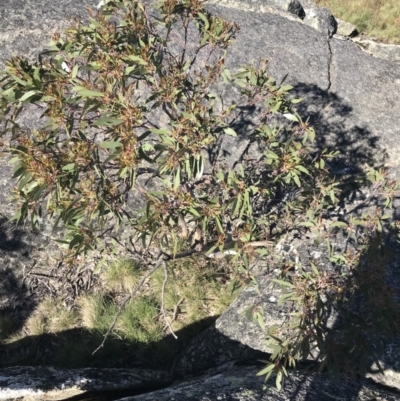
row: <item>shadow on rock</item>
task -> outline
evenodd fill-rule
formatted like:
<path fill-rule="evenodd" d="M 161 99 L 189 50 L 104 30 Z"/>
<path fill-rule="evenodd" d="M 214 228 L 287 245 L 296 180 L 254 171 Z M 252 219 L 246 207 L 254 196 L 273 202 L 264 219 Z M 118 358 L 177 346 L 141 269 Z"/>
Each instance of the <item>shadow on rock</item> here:
<path fill-rule="evenodd" d="M 0 273 L 1 277 L 0 284 L 0 312 L 2 319 L 2 326 L 7 325 L 4 319 L 6 316 L 13 321 L 9 323 L 14 327 L 0 327 L 1 330 L 0 337 L 4 337 L 6 331 L 12 329 L 16 330 L 22 327 L 29 314 L 33 311 L 37 304 L 36 300 L 30 292 L 25 284 L 26 272 L 29 270 L 33 263 L 30 255 L 31 251 L 31 247 L 29 239 L 29 234 L 20 228 L 17 228 L 8 222 L 7 217 L 1 216 L 0 219 Z"/>
<path fill-rule="evenodd" d="M 356 124 L 357 118 L 354 113 L 352 106 L 339 96 L 333 92 L 326 91 L 315 85 L 309 85 L 304 83 L 300 83 L 294 86 L 293 94 L 305 100 L 296 105 L 297 110 L 304 120 L 309 119 L 309 123 L 313 126 L 316 132 L 316 144 L 318 149 L 322 150 L 326 148 L 333 150 L 339 151 L 337 165 L 332 167 L 333 172 L 342 170 L 342 174 L 346 172 L 345 167 L 348 172 L 356 171 L 361 168 L 366 164 L 370 166 L 379 167 L 383 165 L 387 156 L 379 137 L 370 132 L 368 128 Z"/>
<path fill-rule="evenodd" d="M 28 336 L 10 343 L 3 343 L 0 347 L 0 367 L 21 366 L 52 366 L 62 368 L 138 368 L 163 370 L 167 371 L 173 368 L 176 377 L 181 377 L 191 374 L 198 374 L 212 366 L 217 366 L 227 362 L 235 361 L 254 360 L 265 355 L 237 342 L 224 338 L 210 326 L 217 317 L 203 319 L 176 332 L 178 339 L 174 339 L 170 334 L 159 341 L 150 343 L 133 342 L 126 339 L 110 336 L 103 347 L 93 354 L 93 352 L 103 340 L 103 334 L 80 328 L 66 330 L 58 333 L 33 336 Z M 205 340 L 204 352 L 200 358 L 196 354 L 196 360 L 191 360 L 190 349 L 190 343 L 194 336 L 200 332 L 199 336 Z M 181 360 L 190 361 L 186 363 Z"/>

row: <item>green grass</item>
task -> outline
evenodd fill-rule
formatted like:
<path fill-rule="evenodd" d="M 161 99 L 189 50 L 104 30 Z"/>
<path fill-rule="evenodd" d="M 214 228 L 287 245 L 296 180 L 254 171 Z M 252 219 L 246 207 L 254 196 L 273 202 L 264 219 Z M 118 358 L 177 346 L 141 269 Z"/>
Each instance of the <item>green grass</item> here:
<path fill-rule="evenodd" d="M 157 366 L 168 366 L 182 345 L 217 318 L 229 305 L 235 297 L 227 287 L 234 274 L 228 262 L 222 261 L 214 262 L 207 259 L 186 259 L 168 262 L 168 278 L 164 291 L 164 306 L 166 317 L 175 332 L 179 334 L 180 343 L 172 338 L 161 311 L 162 300 L 161 296 L 164 279 L 164 271 L 161 267 L 147 279 L 140 292 L 131 299 L 122 311 L 112 332 L 104 347 L 97 354 L 92 355 L 93 350 L 97 348 L 111 324 L 122 299 L 135 288 L 146 272 L 146 268 L 131 260 L 117 260 L 102 268 L 99 274 L 99 284 L 96 291 L 79 297 L 74 308 L 67 308 L 61 300 L 49 299 L 43 301 L 29 317 L 20 331 L 13 332 L 11 319 L 0 316 L 0 332 L 4 344 L 23 342 L 31 336 L 41 336 L 57 343 L 56 349 L 51 352 L 51 364 L 68 367 L 100 366 L 105 360 L 125 364 L 135 363 L 145 365 L 151 363 Z"/>
<path fill-rule="evenodd" d="M 104 270 L 103 275 L 104 286 L 107 290 L 112 291 L 120 291 L 131 292 L 137 285 L 140 279 L 142 272 L 139 264 L 132 260 L 124 259 L 119 261 L 115 261 L 109 266 Z"/>
<path fill-rule="evenodd" d="M 77 323 L 78 323 L 75 311 L 69 309 L 63 305 L 61 301 L 52 299 L 48 299 L 39 304 L 33 313 L 28 319 L 24 328 L 25 332 L 30 335 L 41 335 L 47 333 L 57 333 L 76 327 Z"/>
<path fill-rule="evenodd" d="M 400 5 L 399 0 L 316 0 L 316 5 L 328 7 L 336 17 L 352 23 L 357 27 L 358 31 L 367 35 L 388 43 L 400 44 Z"/>
<path fill-rule="evenodd" d="M 159 317 L 159 309 L 160 307 L 156 300 L 155 300 L 150 297 L 139 297 L 130 301 L 123 311 L 117 323 L 116 332 L 125 339 L 133 343 L 137 342 L 144 345 L 158 341 L 163 337 L 163 327 L 162 322 Z"/>

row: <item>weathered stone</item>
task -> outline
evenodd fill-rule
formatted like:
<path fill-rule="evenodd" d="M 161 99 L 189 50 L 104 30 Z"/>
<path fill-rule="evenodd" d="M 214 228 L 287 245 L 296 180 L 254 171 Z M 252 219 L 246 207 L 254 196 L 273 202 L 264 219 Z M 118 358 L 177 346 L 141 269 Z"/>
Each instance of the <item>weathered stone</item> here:
<path fill-rule="evenodd" d="M 244 2 L 228 0 L 208 0 L 206 5 L 213 5 L 232 8 L 249 12 L 253 12 L 270 13 L 276 15 L 280 15 L 285 18 L 292 20 L 297 20 L 304 17 L 298 16 L 296 11 L 290 11 L 295 9 L 296 0 L 294 0 L 292 5 L 290 8 L 291 1 L 281 0 L 252 0 Z M 299 15 L 303 15 L 301 11 L 302 10 L 298 10 Z"/>
<path fill-rule="evenodd" d="M 118 401 L 214 401 L 218 400 L 235 401 L 284 401 L 288 400 L 305 401 L 346 400 L 361 401 L 380 400 L 393 401 L 398 400 L 399 394 L 383 389 L 379 389 L 366 382 L 343 378 L 337 383 L 331 382 L 325 374 L 308 374 L 291 371 L 288 378 L 284 380 L 283 390 L 279 391 L 275 388 L 273 381 L 267 389 L 263 390 L 263 378 L 254 375 L 261 367 L 255 366 L 235 367 L 221 373 L 208 374 L 200 378 L 189 380 L 162 390 L 136 396 L 124 398 Z"/>
<path fill-rule="evenodd" d="M 322 147 L 328 144 L 333 145 L 352 161 L 372 164 L 378 161 L 396 167 L 400 165 L 399 127 L 398 123 L 400 112 L 400 72 L 397 63 L 372 57 L 351 42 L 331 38 L 335 30 L 335 24 L 331 13 L 327 10 L 314 8 L 313 4 L 302 2 L 306 14 L 304 22 L 287 12 L 279 11 L 268 2 L 256 0 L 246 2 L 230 0 L 216 0 L 207 4 L 209 10 L 230 20 L 238 22 L 241 28 L 234 45 L 230 48 L 226 59 L 228 67 L 233 70 L 250 61 L 268 58 L 270 72 L 279 82 L 284 78 L 295 87 L 295 93 L 304 99 L 297 110 L 305 117 L 311 116 L 311 122 L 315 124 L 318 144 Z M 0 66 L 13 53 L 27 55 L 32 59 L 48 41 L 52 30 L 65 26 L 66 15 L 72 13 L 84 16 L 83 5 L 97 6 L 98 0 L 83 1 L 77 6 L 75 1 L 67 0 L 56 2 L 52 0 L 14 1 L 0 3 L 0 17 L 3 24 L 0 36 Z M 209 342 L 209 353 L 206 349 L 211 329 L 203 335 L 201 353 L 209 356 L 209 362 L 215 365 L 233 360 L 243 360 L 245 355 L 255 356 L 251 350 L 245 349 L 245 344 L 254 349 L 265 350 L 262 333 L 257 332 L 258 325 L 244 320 L 241 314 L 246 305 L 251 305 L 253 293 L 250 288 L 217 322 L 220 338 Z M 298 399 L 306 399 L 307 383 L 316 383 L 317 388 L 323 389 L 321 393 L 342 397 L 364 387 L 350 383 L 344 396 L 335 394 L 336 387 L 330 387 L 323 381 L 314 380 L 314 376 L 300 376 L 293 377 L 294 382 L 302 382 L 305 387 L 298 386 L 300 394 Z M 398 375 L 400 368 L 395 361 L 399 360 L 400 352 L 394 343 L 385 360 L 385 371 L 394 373 L 377 379 L 384 384 L 395 385 L 400 382 Z M 1 213 L 9 215 L 10 204 L 7 199 L 12 182 L 6 160 L 2 159 L 0 169 L 2 180 L 2 190 L 0 194 Z M 270 317 L 266 323 L 279 322 L 281 317 L 275 301 L 279 296 L 266 288 L 262 295 Z M 184 374 L 196 368 L 195 341 L 175 368 Z M 237 347 L 246 350 L 242 354 L 236 350 L 225 352 L 223 336 L 237 339 L 242 344 Z M 222 398 L 231 399 L 242 391 L 228 386 L 222 386 Z M 245 380 L 247 374 L 240 370 L 230 373 L 233 383 Z M 206 400 L 202 385 L 194 399 Z M 231 332 L 229 322 L 241 326 L 241 331 Z M 232 139 L 229 145 L 233 154 L 239 144 Z M 164 392 L 147 399 L 163 399 Z M 258 400 L 263 396 L 257 386 L 255 393 Z M 252 369 L 248 380 L 256 383 Z M 207 364 L 202 362 L 198 369 L 205 369 Z M 289 387 L 287 397 L 294 397 Z M 30 119 L 26 117 L 26 124 L 30 124 Z M 393 279 L 399 281 L 398 273 Z"/>
<path fill-rule="evenodd" d="M 0 38 L 0 70 L 4 65 L 4 61 L 13 54 L 18 54 L 27 56 L 31 58 L 36 57 L 39 50 L 44 49 L 48 43 L 52 34 L 59 29 L 67 25 L 69 18 L 87 16 L 83 9 L 88 6 L 94 7 L 97 3 L 97 0 L 81 0 L 78 7 L 76 1 L 72 0 L 65 0 L 58 2 L 43 0 L 28 0 L 24 1 L 18 0 L 11 0 L 0 3 L 0 19 L 1 23 Z"/>
<path fill-rule="evenodd" d="M 160 388 L 169 384 L 172 380 L 166 372 L 146 370 L 122 369 L 91 369 L 93 368 L 64 370 L 47 367 L 13 367 L 0 369 L 0 400 L 13 400 L 17 399 L 22 401 L 61 400 L 67 399 L 80 394 L 92 392 L 101 392 L 117 390 L 137 390 L 148 391 L 151 389 Z"/>
<path fill-rule="evenodd" d="M 172 371 L 174 377 L 179 378 L 205 371 L 213 367 L 224 366 L 228 366 L 234 362 L 240 362 L 252 360 L 265 359 L 269 356 L 258 350 L 253 346 L 248 344 L 237 336 L 235 338 L 224 335 L 213 325 L 198 335 L 181 354 L 177 359 Z M 261 342 L 263 337 L 261 332 Z"/>
<path fill-rule="evenodd" d="M 359 46 L 365 51 L 375 57 L 394 62 L 400 62 L 400 45 L 388 44 L 381 43 L 373 41 L 374 40 L 364 39 L 356 37 L 357 38 L 353 38 L 353 42 Z"/>
<path fill-rule="evenodd" d="M 357 35 L 358 33 L 357 29 L 354 25 L 350 23 L 337 18 L 336 17 L 337 25 L 337 34 L 342 35 L 348 37 L 352 37 Z"/>
<path fill-rule="evenodd" d="M 337 29 L 337 22 L 332 14 L 329 9 L 321 7 L 322 8 L 315 8 L 307 9 L 305 17 L 303 20 L 304 23 L 312 27 L 325 35 L 330 38 L 336 33 Z"/>
<path fill-rule="evenodd" d="M 302 19 L 305 17 L 305 12 L 302 5 L 301 4 L 298 0 L 272 0 L 272 2 L 276 4 L 279 8 L 292 14 L 293 14 Z"/>

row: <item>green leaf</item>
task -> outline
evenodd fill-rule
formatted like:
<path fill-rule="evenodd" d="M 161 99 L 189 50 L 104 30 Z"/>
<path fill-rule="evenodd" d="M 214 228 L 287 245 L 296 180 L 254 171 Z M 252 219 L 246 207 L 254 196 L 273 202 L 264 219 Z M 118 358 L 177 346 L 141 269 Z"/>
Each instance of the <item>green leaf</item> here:
<path fill-rule="evenodd" d="M 199 12 L 198 15 L 202 20 L 204 22 L 205 28 L 204 26 L 204 31 L 208 31 L 209 27 L 209 22 L 205 15 L 203 13 Z"/>
<path fill-rule="evenodd" d="M 276 381 L 276 386 L 279 392 L 282 388 L 282 382 L 283 374 L 281 370 L 279 370 L 277 374 Z"/>
<path fill-rule="evenodd" d="M 330 228 L 340 227 L 343 228 L 345 228 L 349 225 L 346 222 L 338 221 L 335 222 L 330 225 Z"/>
<path fill-rule="evenodd" d="M 329 193 L 331 201 L 333 202 L 331 203 L 335 203 L 335 197 L 333 189 L 331 189 Z"/>
<path fill-rule="evenodd" d="M 237 137 L 237 133 L 231 128 L 227 127 L 229 128 L 225 128 L 224 130 L 225 134 L 235 137 Z"/>
<path fill-rule="evenodd" d="M 297 174 L 293 173 L 292 177 L 294 181 L 298 187 L 301 187 L 301 184 L 299 178 Z"/>
<path fill-rule="evenodd" d="M 23 95 L 19 100 L 19 101 L 23 102 L 34 96 L 38 93 L 36 90 L 32 90 L 28 92 Z"/>
<path fill-rule="evenodd" d="M 282 86 L 278 89 L 281 91 L 289 91 L 293 89 L 293 86 L 289 85 L 286 85 Z"/>
<path fill-rule="evenodd" d="M 236 216 L 238 212 L 242 202 L 242 199 L 240 195 L 237 195 L 236 199 L 234 201 L 233 205 L 232 212 L 231 216 L 232 218 Z"/>
<path fill-rule="evenodd" d="M 287 300 L 291 300 L 294 295 L 296 295 L 296 292 L 292 292 L 290 293 L 283 294 L 279 299 L 278 298 L 277 305 L 280 306 Z"/>
<path fill-rule="evenodd" d="M 26 173 L 28 174 L 25 174 L 19 183 L 18 188 L 20 190 L 25 186 L 32 177 L 31 173 Z"/>
<path fill-rule="evenodd" d="M 95 126 L 115 126 L 120 124 L 125 121 L 124 120 L 112 117 L 106 115 L 104 116 L 103 116 L 94 121 L 92 125 Z"/>
<path fill-rule="evenodd" d="M 78 73 L 79 68 L 80 67 L 76 64 L 73 68 L 71 75 L 71 78 L 74 79 L 75 79 Z"/>
<path fill-rule="evenodd" d="M 140 65 L 147 65 L 148 63 L 144 60 L 138 56 L 134 55 L 131 55 L 126 58 L 127 59 L 130 61 L 132 61 Z"/>
<path fill-rule="evenodd" d="M 315 130 L 313 128 L 309 128 L 307 132 L 309 135 L 311 141 L 313 142 L 315 139 Z"/>
<path fill-rule="evenodd" d="M 117 141 L 105 141 L 101 143 L 98 145 L 102 148 L 107 149 L 115 149 L 121 147 L 122 147 L 122 143 Z"/>
<path fill-rule="evenodd" d="M 173 187 L 175 190 L 178 189 L 179 186 L 181 182 L 181 174 L 180 174 L 181 172 L 179 167 L 178 167 L 175 173 L 174 183 Z"/>
<path fill-rule="evenodd" d="M 218 217 L 215 217 L 215 221 L 218 229 L 220 233 L 224 235 L 224 231 L 220 220 Z"/>
<path fill-rule="evenodd" d="M 271 280 L 283 286 L 287 287 L 294 288 L 294 285 L 288 282 L 281 280 L 275 279 L 273 279 Z"/>
<path fill-rule="evenodd" d="M 311 266 L 314 273 L 319 276 L 319 272 L 315 264 L 311 262 Z"/>
<path fill-rule="evenodd" d="M 87 98 L 96 97 L 103 97 L 104 95 L 102 92 L 94 91 L 86 89 L 80 86 L 76 86 L 72 88 L 75 92 L 77 92 L 79 96 L 84 97 L 89 97 Z"/>
<path fill-rule="evenodd" d="M 76 163 L 70 163 L 68 164 L 63 167 L 62 168 L 63 171 L 69 171 L 74 170 L 75 164 Z"/>
<path fill-rule="evenodd" d="M 306 221 L 308 222 L 303 222 L 299 223 L 299 226 L 310 227 L 314 227 L 315 225 L 315 223 L 314 222 Z"/>
<path fill-rule="evenodd" d="M 263 317 L 259 312 L 257 315 L 257 320 L 262 330 L 265 330 L 265 323 Z"/>
<path fill-rule="evenodd" d="M 197 211 L 197 210 L 193 208 L 189 208 L 188 210 L 190 214 L 191 213 L 193 216 L 197 217 L 200 217 L 200 215 Z"/>
<path fill-rule="evenodd" d="M 256 374 L 257 376 L 261 376 L 265 375 L 269 372 L 273 370 L 275 368 L 275 364 L 270 363 L 267 367 L 263 369 Z"/>
<path fill-rule="evenodd" d="M 283 114 L 284 117 L 291 121 L 298 122 L 299 122 L 298 118 L 294 115 L 290 113 L 285 113 L 287 114 Z"/>
<path fill-rule="evenodd" d="M 297 164 L 296 169 L 302 172 L 304 172 L 304 173 L 309 175 L 309 173 L 307 169 L 303 166 L 302 165 L 298 165 Z"/>

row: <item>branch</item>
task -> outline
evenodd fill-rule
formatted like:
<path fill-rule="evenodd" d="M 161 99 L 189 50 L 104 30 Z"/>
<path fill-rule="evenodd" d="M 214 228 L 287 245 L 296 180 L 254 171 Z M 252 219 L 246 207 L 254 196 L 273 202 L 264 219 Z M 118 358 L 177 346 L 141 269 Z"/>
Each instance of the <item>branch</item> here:
<path fill-rule="evenodd" d="M 159 263 L 163 265 L 164 273 L 164 280 L 162 286 L 162 292 L 161 297 L 162 301 L 161 308 L 161 312 L 164 318 L 166 324 L 170 332 L 175 339 L 178 339 L 177 335 L 174 332 L 168 320 L 165 312 L 164 303 L 164 298 L 165 286 L 167 282 L 168 278 L 168 274 L 167 265 L 164 259 Z"/>

